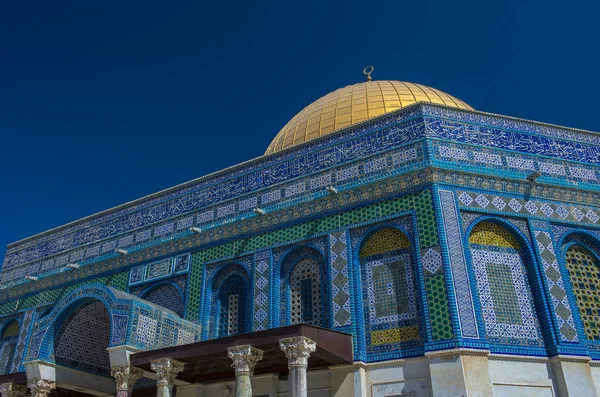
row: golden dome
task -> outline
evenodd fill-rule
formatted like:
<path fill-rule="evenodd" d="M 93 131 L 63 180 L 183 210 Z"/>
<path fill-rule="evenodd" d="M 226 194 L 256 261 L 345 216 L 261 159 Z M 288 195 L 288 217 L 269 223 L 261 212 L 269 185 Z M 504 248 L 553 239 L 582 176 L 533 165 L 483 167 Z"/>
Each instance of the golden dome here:
<path fill-rule="evenodd" d="M 461 109 L 474 110 L 470 106 L 458 99 L 442 91 L 423 85 L 412 83 L 396 81 L 370 81 L 347 86 L 327 94 L 306 107 L 289 121 L 279 132 L 269 146 L 265 154 L 270 154 L 308 141 L 361 122 L 419 102 L 427 102 Z"/>

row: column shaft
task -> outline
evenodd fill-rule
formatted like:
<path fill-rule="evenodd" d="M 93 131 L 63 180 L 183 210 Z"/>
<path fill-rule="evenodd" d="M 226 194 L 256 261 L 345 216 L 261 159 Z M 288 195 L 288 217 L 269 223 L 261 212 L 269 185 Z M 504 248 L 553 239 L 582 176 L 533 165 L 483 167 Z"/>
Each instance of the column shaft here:
<path fill-rule="evenodd" d="M 290 397 L 307 397 L 307 373 L 308 359 L 311 353 L 316 350 L 316 343 L 310 339 L 303 336 L 280 340 L 280 348 L 286 355 L 288 359 L 290 390 Z"/>

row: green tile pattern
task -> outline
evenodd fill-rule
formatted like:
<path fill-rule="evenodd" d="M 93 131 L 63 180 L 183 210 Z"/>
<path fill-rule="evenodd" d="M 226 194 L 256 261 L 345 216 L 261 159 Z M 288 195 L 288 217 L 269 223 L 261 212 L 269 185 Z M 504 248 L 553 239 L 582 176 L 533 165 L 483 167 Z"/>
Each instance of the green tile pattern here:
<path fill-rule="evenodd" d="M 452 325 L 450 319 L 449 304 L 445 285 L 444 274 L 439 274 L 425 278 L 425 285 L 429 314 L 429 318 L 431 326 L 432 338 L 434 341 L 447 340 L 453 337 Z"/>

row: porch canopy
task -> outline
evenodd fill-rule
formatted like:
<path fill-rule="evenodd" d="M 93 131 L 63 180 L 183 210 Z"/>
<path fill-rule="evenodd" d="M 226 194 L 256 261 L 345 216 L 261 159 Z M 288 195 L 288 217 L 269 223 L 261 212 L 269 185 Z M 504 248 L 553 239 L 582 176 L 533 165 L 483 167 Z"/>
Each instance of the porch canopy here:
<path fill-rule="evenodd" d="M 169 358 L 185 363 L 184 370 L 177 375 L 177 379 L 190 383 L 203 383 L 220 381 L 235 378 L 235 370 L 231 367 L 232 361 L 228 356 L 227 348 L 240 345 L 250 345 L 264 351 L 263 359 L 255 364 L 254 374 L 275 373 L 288 373 L 288 361 L 284 353 L 280 350 L 279 341 L 286 338 L 304 336 L 316 342 L 316 351 L 310 355 L 308 362 L 308 368 L 313 369 L 353 363 L 352 335 L 303 324 L 289 326 L 227 337 L 195 343 L 136 353 L 131 356 L 131 365 L 140 368 L 151 371 L 150 361 L 158 359 Z"/>

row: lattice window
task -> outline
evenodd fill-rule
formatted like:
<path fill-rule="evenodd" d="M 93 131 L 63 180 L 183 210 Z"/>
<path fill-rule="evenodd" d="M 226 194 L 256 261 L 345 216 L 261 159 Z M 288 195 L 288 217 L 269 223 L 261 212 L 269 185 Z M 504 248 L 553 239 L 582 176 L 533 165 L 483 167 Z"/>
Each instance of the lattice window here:
<path fill-rule="evenodd" d="M 2 333 L 1 341 L 2 345 L 0 348 L 0 368 L 1 374 L 9 374 L 16 347 L 18 338 L 20 332 L 20 328 L 19 324 L 15 319 L 6 325 Z"/>
<path fill-rule="evenodd" d="M 318 262 L 312 258 L 303 258 L 295 266 L 290 277 L 290 324 L 305 323 L 317 326 L 322 326 L 321 299 L 322 290 L 321 279 L 321 268 Z"/>
<path fill-rule="evenodd" d="M 218 336 L 222 337 L 246 332 L 246 297 L 247 293 L 245 283 L 242 277 L 238 275 L 232 275 L 224 281 L 219 290 L 218 297 L 219 310 L 218 323 Z"/>
<path fill-rule="evenodd" d="M 508 230 L 500 225 L 490 222 L 481 222 L 474 227 L 469 237 L 469 245 L 479 293 L 487 336 L 490 341 L 497 343 L 511 343 L 510 339 L 519 339 L 540 340 L 539 326 L 527 273 L 522 254 L 520 245 L 513 234 Z"/>
<path fill-rule="evenodd" d="M 592 253 L 583 247 L 578 245 L 573 245 L 566 251 L 566 263 L 574 293 L 576 297 L 586 335 L 589 340 L 600 340 L 600 265 Z"/>
<path fill-rule="evenodd" d="M 103 303 L 99 301 L 94 301 L 83 305 L 72 313 L 65 321 L 56 335 L 54 349 L 55 360 L 57 364 L 89 372 L 110 376 L 110 366 L 108 349 L 110 336 L 110 320 L 109 315 Z"/>
<path fill-rule="evenodd" d="M 142 296 L 142 298 L 150 302 L 174 311 L 180 316 L 183 316 L 184 312 L 184 303 L 181 295 L 175 286 L 168 284 L 163 284 L 152 289 Z"/>

